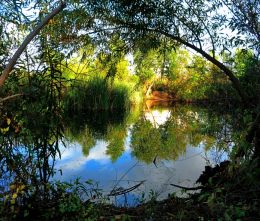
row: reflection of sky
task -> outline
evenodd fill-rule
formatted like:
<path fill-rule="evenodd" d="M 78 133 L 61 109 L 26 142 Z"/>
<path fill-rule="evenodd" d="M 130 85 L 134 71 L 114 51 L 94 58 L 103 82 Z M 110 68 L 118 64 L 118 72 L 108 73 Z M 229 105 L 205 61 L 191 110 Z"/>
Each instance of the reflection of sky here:
<path fill-rule="evenodd" d="M 155 126 L 162 125 L 167 121 L 170 116 L 170 114 L 171 114 L 169 109 L 165 109 L 167 110 L 154 110 L 146 112 L 145 111 L 145 116 L 146 120 L 148 120 Z"/>
<path fill-rule="evenodd" d="M 151 189 L 159 195 L 159 199 L 166 198 L 168 194 L 178 190 L 179 194 L 181 190 L 169 185 L 172 184 L 176 184 L 184 186 L 194 186 L 196 181 L 203 170 L 207 162 L 205 156 L 211 158 L 212 152 L 205 153 L 202 143 L 197 147 L 188 146 L 186 151 L 185 156 L 181 156 L 175 161 L 156 159 L 156 167 L 153 163 L 147 164 L 140 162 L 131 154 L 130 143 L 131 134 L 129 129 L 125 144 L 125 152 L 118 158 L 116 162 L 112 162 L 107 154 L 106 156 L 107 143 L 101 140 L 97 140 L 96 145 L 92 148 L 91 148 L 88 156 L 84 156 L 80 144 L 76 143 L 71 143 L 61 149 L 62 156 L 61 159 L 56 161 L 56 169 L 62 169 L 63 176 L 59 172 L 55 175 L 54 179 L 65 181 L 71 181 L 78 177 L 83 182 L 89 179 L 99 182 L 99 188 L 104 189 L 104 194 L 108 194 L 115 186 L 118 187 L 128 188 L 133 186 L 144 180 L 146 182 L 136 190 L 128 194 L 127 200 L 134 203 L 134 198 L 140 196 L 140 193 L 144 193 L 148 196 Z M 162 124 L 166 121 L 170 114 L 169 111 L 153 111 L 152 115 L 146 114 L 146 118 L 156 122 L 156 124 Z M 122 202 L 122 198 L 118 202 Z"/>
<path fill-rule="evenodd" d="M 88 157 L 84 156 L 80 144 L 75 143 L 68 147 L 62 149 L 62 159 L 56 162 L 56 169 L 62 169 L 62 176 L 58 172 L 54 178 L 63 181 L 71 181 L 80 176 L 82 182 L 91 179 L 98 182 L 100 187 L 107 193 L 112 190 L 114 186 L 128 188 L 135 185 L 139 182 L 145 180 L 144 185 L 140 186 L 136 192 L 129 194 L 133 199 L 133 194 L 144 193 L 148 195 L 151 189 L 158 193 L 160 199 L 167 197 L 167 194 L 177 190 L 169 184 L 173 183 L 186 186 L 193 186 L 207 162 L 202 157 L 203 148 L 188 147 L 186 153 L 186 157 L 180 157 L 177 161 L 157 160 L 157 167 L 153 164 L 146 165 L 145 163 L 139 162 L 132 156 L 129 147 L 128 142 L 126 142 L 128 148 L 117 161 L 113 163 L 105 153 L 107 144 L 101 141 L 98 141 L 96 146 L 90 150 L 90 153 Z"/>

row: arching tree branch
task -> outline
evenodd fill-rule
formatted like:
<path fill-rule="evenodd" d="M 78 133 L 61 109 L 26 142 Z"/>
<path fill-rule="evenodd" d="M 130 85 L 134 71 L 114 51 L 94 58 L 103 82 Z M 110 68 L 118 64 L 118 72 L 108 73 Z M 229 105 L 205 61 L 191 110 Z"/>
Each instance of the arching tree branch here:
<path fill-rule="evenodd" d="M 249 105 L 249 102 L 247 94 L 244 91 L 239 81 L 232 71 L 226 66 L 221 62 L 218 60 L 213 56 L 212 56 L 201 48 L 200 48 L 180 37 L 170 33 L 161 29 L 151 28 L 147 27 L 144 25 L 139 25 L 127 22 L 120 20 L 113 21 L 117 24 L 123 25 L 123 24 L 128 28 L 130 28 L 138 30 L 144 30 L 148 32 L 151 32 L 163 35 L 187 47 L 192 49 L 201 55 L 209 61 L 215 65 L 227 75 L 232 83 L 233 86 L 239 95 L 244 105 L 247 106 Z"/>
<path fill-rule="evenodd" d="M 167 32 L 161 30 L 155 29 L 146 29 L 148 30 L 162 34 L 167 37 L 176 41 L 192 49 L 203 56 L 205 58 L 212 63 L 222 70 L 229 78 L 233 85 L 233 86 L 238 93 L 242 101 L 246 106 L 248 103 L 249 102 L 246 94 L 243 90 L 238 79 L 235 76 L 231 70 L 222 63 L 212 56 L 203 50 L 190 43 L 179 37 L 177 37 Z"/>
<path fill-rule="evenodd" d="M 0 103 L 1 103 L 10 99 L 13 99 L 17 97 L 19 97 L 25 95 L 21 93 L 19 94 L 11 95 L 4 98 L 0 98 Z"/>
<path fill-rule="evenodd" d="M 0 77 L 0 88 L 2 87 L 9 75 L 13 69 L 18 59 L 27 46 L 31 41 L 49 21 L 56 15 L 63 10 L 66 6 L 67 5 L 63 2 L 61 2 L 61 4 L 46 16 L 34 29 L 24 40 L 23 42 L 17 50 L 3 71 L 1 76 Z"/>

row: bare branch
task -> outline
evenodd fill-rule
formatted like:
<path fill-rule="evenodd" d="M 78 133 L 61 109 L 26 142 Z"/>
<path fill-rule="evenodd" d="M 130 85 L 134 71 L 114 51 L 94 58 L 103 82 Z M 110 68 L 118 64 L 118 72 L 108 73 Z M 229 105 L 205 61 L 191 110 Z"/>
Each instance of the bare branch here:
<path fill-rule="evenodd" d="M 21 93 L 19 94 L 11 95 L 4 98 L 0 98 L 0 103 L 1 103 L 10 99 L 13 99 L 20 96 L 21 96 L 25 95 Z"/>

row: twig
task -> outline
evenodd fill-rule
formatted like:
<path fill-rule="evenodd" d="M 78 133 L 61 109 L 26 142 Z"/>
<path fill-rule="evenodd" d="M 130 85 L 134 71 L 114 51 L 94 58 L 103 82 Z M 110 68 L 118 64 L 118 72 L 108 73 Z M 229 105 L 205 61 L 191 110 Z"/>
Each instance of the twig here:
<path fill-rule="evenodd" d="M 17 97 L 25 95 L 22 93 L 19 94 L 11 95 L 4 98 L 0 98 L 0 102 L 2 102 L 6 101 L 10 99 L 13 99 Z"/>
<path fill-rule="evenodd" d="M 110 194 L 107 195 L 110 196 L 116 196 L 125 194 L 134 190 L 144 183 L 145 181 L 146 180 L 142 181 L 138 184 L 129 188 L 125 189 L 121 189 L 117 191 L 116 190 L 112 190 Z"/>
<path fill-rule="evenodd" d="M 204 186 L 192 187 L 186 187 L 174 184 L 169 184 L 172 186 L 180 188 L 186 190 L 198 190 L 206 188 Z"/>
<path fill-rule="evenodd" d="M 127 170 L 116 183 L 114 186 L 114 187 L 111 192 L 114 191 L 117 186 L 120 182 L 120 180 L 121 182 L 123 178 L 136 166 L 139 162 L 137 161 L 134 165 Z"/>

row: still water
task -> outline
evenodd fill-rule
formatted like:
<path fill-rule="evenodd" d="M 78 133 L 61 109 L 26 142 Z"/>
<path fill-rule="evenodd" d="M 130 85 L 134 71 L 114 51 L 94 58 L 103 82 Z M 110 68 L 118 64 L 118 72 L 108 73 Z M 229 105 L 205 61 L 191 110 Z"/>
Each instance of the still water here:
<path fill-rule="evenodd" d="M 128 193 L 117 196 L 110 197 L 110 200 L 119 205 L 125 204 L 130 205 L 136 205 L 140 200 L 155 197 L 162 200 L 175 191 L 181 196 L 181 191 L 170 184 L 175 184 L 188 187 L 196 186 L 196 181 L 206 165 L 213 165 L 228 158 L 233 145 L 232 136 L 233 132 L 229 115 L 217 114 L 204 108 L 188 106 L 175 106 L 173 107 L 150 107 L 140 111 L 134 111 L 127 114 L 117 113 L 97 113 L 93 115 L 89 114 L 70 118 L 66 126 L 64 144 L 60 145 L 61 159 L 56 160 L 55 165 L 56 172 L 53 179 L 69 182 L 79 178 L 81 182 L 92 180 L 101 189 L 104 196 L 114 193 L 113 191 L 124 191 L 141 183 L 138 187 Z"/>

